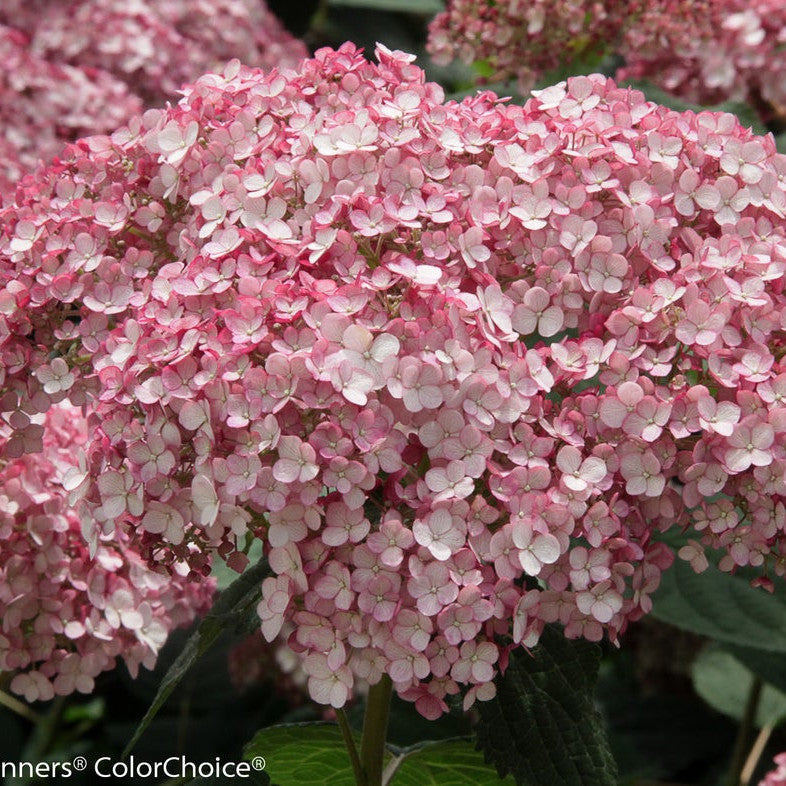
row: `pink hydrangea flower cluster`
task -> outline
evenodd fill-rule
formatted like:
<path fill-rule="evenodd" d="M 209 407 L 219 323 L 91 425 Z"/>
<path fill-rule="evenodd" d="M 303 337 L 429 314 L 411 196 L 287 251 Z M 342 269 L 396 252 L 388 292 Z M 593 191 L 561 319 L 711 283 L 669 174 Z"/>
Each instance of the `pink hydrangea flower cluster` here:
<path fill-rule="evenodd" d="M 0 9 L 0 146 L 0 194 L 11 194 L 15 182 L 41 159 L 47 160 L 60 153 L 65 143 L 90 134 L 108 134 L 147 107 L 177 98 L 182 85 L 236 57 L 260 67 L 292 66 L 308 54 L 304 44 L 287 33 L 261 0 L 62 0 L 4 0 Z"/>
<path fill-rule="evenodd" d="M 617 77 L 648 79 L 666 90 L 695 103 L 710 104 L 732 99 L 748 101 L 761 110 L 762 103 L 770 106 L 765 112 L 782 116 L 786 108 L 786 86 L 782 77 L 786 66 L 786 6 L 779 0 L 707 0 L 698 3 L 687 0 L 660 0 L 656 3 L 640 2 L 635 17 L 626 24 L 621 48 L 627 64 Z"/>
<path fill-rule="evenodd" d="M 543 74 L 583 54 L 616 51 L 624 57 L 627 65 L 617 73 L 617 78 L 647 79 L 670 92 L 692 102 L 711 104 L 730 99 L 753 101 L 756 106 L 769 105 L 764 114 L 781 113 L 786 107 L 786 86 L 782 77 L 786 64 L 786 6 L 778 0 L 641 0 L 630 2 L 599 3 L 594 0 L 540 0 L 524 4 L 516 0 L 451 0 L 446 10 L 435 18 L 430 27 L 429 49 L 437 60 L 444 63 L 456 57 L 468 62 L 485 60 L 493 71 L 492 79 L 504 80 L 517 79 L 526 90 Z"/>
<path fill-rule="evenodd" d="M 484 62 L 490 71 L 486 78 L 491 82 L 517 80 L 523 93 L 528 91 L 541 76 L 586 53 L 603 52 L 618 36 L 627 12 L 633 13 L 638 0 L 626 3 L 591 0 L 533 0 L 523 3 L 518 0 L 448 0 L 445 10 L 434 17 L 429 26 L 428 50 L 437 64 L 445 65 L 457 58 L 466 63 Z"/>
<path fill-rule="evenodd" d="M 35 54 L 53 61 L 103 69 L 121 79 L 150 106 L 174 97 L 183 84 L 236 58 L 262 68 L 293 66 L 308 53 L 304 44 L 290 35 L 262 0 L 65 0 L 6 0 L 0 13 L 0 21 L 26 31 L 31 39 L 31 49 Z"/>
<path fill-rule="evenodd" d="M 95 678 L 122 658 L 134 676 L 141 665 L 152 669 L 158 652 L 171 629 L 188 623 L 209 606 L 213 589 L 212 581 L 196 582 L 186 578 L 187 571 L 153 572 L 134 548 L 127 534 L 119 531 L 111 538 L 101 538 L 92 555 L 81 536 L 79 516 L 69 502 L 69 489 L 79 471 L 79 455 L 87 439 L 84 419 L 78 409 L 60 403 L 34 420 L 43 448 L 41 453 L 8 457 L 5 450 L 11 427 L 5 424 L 0 428 L 0 594 L 0 672 L 16 673 L 9 687 L 30 701 L 51 699 L 55 695 L 92 692 Z"/>
<path fill-rule="evenodd" d="M 9 192 L 14 182 L 41 158 L 50 158 L 62 151 L 63 141 L 94 133 L 108 133 L 142 110 L 142 102 L 130 92 L 125 84 L 107 72 L 93 68 L 82 68 L 51 62 L 33 53 L 26 35 L 20 31 L 0 25 L 0 157 L 0 193 Z"/>
<path fill-rule="evenodd" d="M 65 159 L 20 186 L 18 203 L 0 214 L 0 410 L 14 433 L 4 450 L 11 456 L 41 450 L 36 415 L 65 398 L 91 404 L 86 467 L 73 482 L 90 542 L 127 532 L 154 563 L 189 561 L 198 572 L 214 548 L 240 568 L 248 532 L 263 540 L 271 569 L 258 610 L 268 641 L 293 622 L 289 643 L 301 656 L 312 697 L 324 704 L 343 706 L 358 678 L 374 683 L 383 672 L 429 718 L 445 710 L 447 696 L 466 689 L 465 704 L 494 694 L 493 678 L 512 645 L 533 646 L 548 622 L 561 622 L 568 637 L 612 638 L 651 608 L 650 596 L 674 556 L 656 535 L 676 527 L 692 529 L 694 539 L 681 553 L 701 570 L 707 546 L 723 550 L 722 569 L 756 566 L 764 583 L 784 573 L 786 435 L 784 317 L 786 158 L 727 114 L 676 113 L 600 76 L 576 78 L 534 94 L 523 108 L 488 93 L 448 104 L 408 55 L 379 47 L 375 66 L 350 44 L 321 52 L 291 73 L 263 72 L 238 65 L 199 80 L 176 108 L 148 112 L 124 131 L 79 142 Z"/>
<path fill-rule="evenodd" d="M 786 753 L 782 753 L 774 756 L 774 761 L 776 768 L 768 773 L 763 780 L 760 781 L 759 786 L 786 786 Z"/>

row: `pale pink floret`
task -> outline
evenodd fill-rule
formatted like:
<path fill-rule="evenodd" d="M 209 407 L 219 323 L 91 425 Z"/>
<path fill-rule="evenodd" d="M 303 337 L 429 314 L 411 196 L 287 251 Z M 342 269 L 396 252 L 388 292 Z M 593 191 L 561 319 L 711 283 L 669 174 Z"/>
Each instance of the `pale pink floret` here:
<path fill-rule="evenodd" d="M 557 467 L 563 472 L 563 481 L 568 488 L 574 491 L 583 491 L 591 486 L 600 483 L 605 477 L 607 473 L 606 465 L 602 459 L 594 457 L 590 457 L 582 460 L 581 452 L 576 448 L 568 445 L 560 449 L 556 458 Z"/>

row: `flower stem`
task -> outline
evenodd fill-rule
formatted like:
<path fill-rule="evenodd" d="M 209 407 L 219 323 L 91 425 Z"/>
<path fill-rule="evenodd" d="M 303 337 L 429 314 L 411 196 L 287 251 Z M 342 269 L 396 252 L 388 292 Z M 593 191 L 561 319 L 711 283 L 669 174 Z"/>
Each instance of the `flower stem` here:
<path fill-rule="evenodd" d="M 353 737 L 352 731 L 347 720 L 346 715 L 342 709 L 336 709 L 336 715 L 345 745 L 348 751 L 357 786 L 366 786 L 366 780 L 355 743 Z"/>
<path fill-rule="evenodd" d="M 383 763 L 385 750 L 385 745 L 392 692 L 392 683 L 388 675 L 383 675 L 379 682 L 369 688 L 362 735 L 360 757 L 361 765 L 365 779 L 359 786 L 382 786 Z"/>
<path fill-rule="evenodd" d="M 41 721 L 41 717 L 26 704 L 20 701 L 14 697 L 0 690 L 0 706 L 4 706 L 29 721 L 36 724 Z"/>
<path fill-rule="evenodd" d="M 772 733 L 774 729 L 774 724 L 770 723 L 762 729 L 751 749 L 741 773 L 740 780 L 740 786 L 749 786 L 756 768 Z"/>
<path fill-rule="evenodd" d="M 740 724 L 732 756 L 731 765 L 727 778 L 727 786 L 739 786 L 748 748 L 750 736 L 755 724 L 755 718 L 759 703 L 763 683 L 759 677 L 755 677 L 750 688 L 743 717 Z"/>

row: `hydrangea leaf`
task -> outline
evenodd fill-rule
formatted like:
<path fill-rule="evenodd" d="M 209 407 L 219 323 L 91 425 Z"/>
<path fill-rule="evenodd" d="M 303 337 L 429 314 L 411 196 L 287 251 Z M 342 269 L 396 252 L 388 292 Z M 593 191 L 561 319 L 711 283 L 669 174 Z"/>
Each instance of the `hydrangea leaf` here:
<path fill-rule="evenodd" d="M 340 730 L 335 725 L 318 723 L 282 725 L 261 730 L 244 748 L 244 757 L 249 760 L 262 755 L 266 762 L 266 772 L 277 786 L 355 786 L 355 782 Z M 495 786 L 514 783 L 512 779 L 501 780 L 491 767 L 484 762 L 483 755 L 465 738 L 423 744 L 400 750 L 394 755 L 386 751 L 386 771 L 385 782 L 391 786 Z M 360 740 L 359 735 L 355 741 L 359 748 Z"/>
<path fill-rule="evenodd" d="M 695 690 L 704 700 L 717 710 L 737 720 L 742 719 L 754 679 L 752 672 L 741 663 L 732 654 L 712 645 L 701 652 L 692 666 L 692 677 Z M 755 722 L 758 728 L 777 723 L 786 716 L 786 695 L 771 685 L 763 685 L 758 701 Z"/>
<path fill-rule="evenodd" d="M 726 643 L 749 647 L 754 641 L 759 649 L 773 652 L 786 653 L 786 597 L 785 593 L 768 594 L 764 589 L 751 587 L 745 578 L 724 573 L 712 565 L 699 575 L 685 562 L 677 560 L 673 566 L 663 574 L 660 587 L 653 597 L 653 616 L 680 628 Z"/>
<path fill-rule="evenodd" d="M 786 694 L 786 664 L 781 654 L 770 652 L 754 647 L 725 644 L 722 648 L 731 654 L 741 663 L 766 682 Z"/>
<path fill-rule="evenodd" d="M 269 777 L 263 772 L 256 772 L 252 771 L 247 778 L 243 775 L 243 780 L 244 786 L 268 786 L 271 782 Z M 220 776 L 213 777 L 197 778 L 186 782 L 189 786 L 225 786 L 227 779 Z"/>
<path fill-rule="evenodd" d="M 262 579 L 270 572 L 266 560 L 261 560 L 241 575 L 228 587 L 220 593 L 210 611 L 197 627 L 162 680 L 154 699 L 125 749 L 123 755 L 127 756 L 170 695 L 193 665 L 218 639 L 222 631 L 229 628 L 236 629 L 247 619 L 249 610 L 253 610 L 259 599 L 261 592 L 260 587 Z"/>
<path fill-rule="evenodd" d="M 613 786 L 617 783 L 616 770 L 601 717 L 593 706 L 593 693 L 599 665 L 600 649 L 587 641 L 572 641 L 565 638 L 559 629 L 546 627 L 539 643 L 529 654 L 525 649 L 514 650 L 505 674 L 497 679 L 497 697 L 477 704 L 482 719 L 477 732 L 478 746 L 502 777 L 511 772 L 519 786 Z"/>
<path fill-rule="evenodd" d="M 400 756 L 400 763 L 389 783 L 393 786 L 497 786 L 502 783 L 512 785 L 514 781 L 511 777 L 500 779 L 494 769 L 485 763 L 483 755 L 466 740 L 449 740 L 440 742 L 426 744 L 410 750 Z"/>
<path fill-rule="evenodd" d="M 250 761 L 256 756 L 264 756 L 266 763 L 265 769 L 275 786 L 355 786 L 355 780 L 340 729 L 336 725 L 321 723 L 305 723 L 301 724 L 289 724 L 271 727 L 259 731 L 244 749 L 244 758 Z M 357 735 L 356 746 L 360 747 L 360 739 Z"/>

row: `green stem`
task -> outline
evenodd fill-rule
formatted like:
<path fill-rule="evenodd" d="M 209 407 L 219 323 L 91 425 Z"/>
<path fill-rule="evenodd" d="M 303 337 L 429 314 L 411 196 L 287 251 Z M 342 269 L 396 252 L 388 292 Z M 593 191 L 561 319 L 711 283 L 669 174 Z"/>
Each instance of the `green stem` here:
<path fill-rule="evenodd" d="M 739 786 L 742 772 L 746 759 L 751 733 L 755 723 L 755 719 L 762 688 L 762 681 L 759 677 L 755 677 L 750 688 L 744 712 L 738 731 L 732 756 L 731 765 L 726 782 L 728 786 Z"/>
<path fill-rule="evenodd" d="M 392 683 L 388 675 L 383 675 L 379 682 L 369 687 L 361 743 L 360 760 L 365 780 L 360 786 L 382 786 L 383 764 L 392 691 Z"/>
<path fill-rule="evenodd" d="M 336 709 L 336 715 L 337 719 L 351 763 L 357 786 L 365 786 L 366 782 L 365 777 L 353 736 L 352 732 L 343 709 Z"/>
<path fill-rule="evenodd" d="M 51 751 L 60 726 L 60 722 L 66 705 L 66 696 L 56 696 L 48 712 L 42 716 L 26 749 L 26 756 L 34 760 L 40 760 Z"/>
<path fill-rule="evenodd" d="M 41 721 L 41 717 L 26 704 L 1 690 L 0 691 L 0 706 L 4 706 L 29 721 L 36 724 Z"/>

